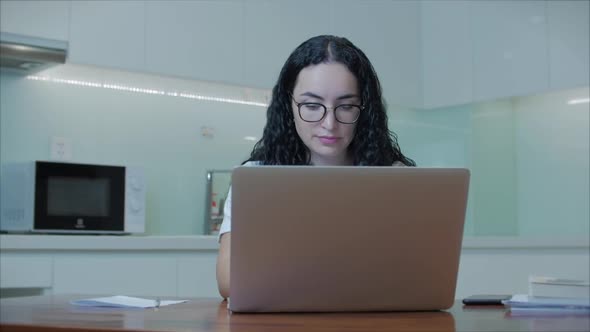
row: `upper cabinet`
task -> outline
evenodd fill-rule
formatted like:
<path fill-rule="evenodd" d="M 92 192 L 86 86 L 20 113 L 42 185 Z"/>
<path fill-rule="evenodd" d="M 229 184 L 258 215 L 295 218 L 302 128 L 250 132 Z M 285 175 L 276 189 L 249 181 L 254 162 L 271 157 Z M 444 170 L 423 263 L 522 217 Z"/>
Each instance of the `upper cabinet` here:
<path fill-rule="evenodd" d="M 71 2 L 70 52 L 68 62 L 86 64 L 141 71 L 145 69 L 145 3 L 141 1 L 76 1 Z"/>
<path fill-rule="evenodd" d="M 331 18 L 333 22 L 333 33 L 337 35 L 347 37 L 367 55 L 378 74 L 385 98 L 390 106 L 417 107 L 421 104 L 422 96 L 420 70 L 421 63 L 420 44 L 420 3 L 413 1 L 363 1 L 348 0 L 344 1 L 334 1 Z M 326 14 L 325 20 L 331 19 Z"/>
<path fill-rule="evenodd" d="M 320 0 L 280 1 L 267 0 L 183 1 L 130 0 L 126 1 L 29 1 L 1 0 L 0 5 L 0 32 L 69 42 L 68 62 L 85 64 L 269 89 L 275 85 L 282 66 L 292 51 L 302 42 L 313 36 L 324 34 L 333 34 L 347 37 L 367 54 L 380 78 L 384 95 L 390 105 L 412 108 L 433 108 L 583 86 L 589 85 L 589 35 L 589 1 L 477 1 L 465 0 L 443 1 Z"/>
<path fill-rule="evenodd" d="M 0 31 L 32 37 L 36 37 L 64 41 L 69 39 L 70 1 L 28 1 L 2 0 L 0 3 Z"/>
<path fill-rule="evenodd" d="M 548 20 L 550 72 L 550 85 L 551 89 L 561 89 L 584 86 L 588 86 L 590 77 L 589 45 L 590 41 L 590 29 L 589 20 L 590 10 L 589 1 L 548 1 L 547 6 Z"/>
<path fill-rule="evenodd" d="M 301 43 L 311 37 L 321 34 L 327 34 L 330 30 L 330 2 L 326 1 L 305 0 L 295 1 L 253 0 L 243 2 L 244 8 L 243 34 L 244 46 L 243 60 L 244 72 L 243 84 L 250 86 L 269 89 L 273 87 L 276 82 L 283 65 L 292 51 Z M 234 61 L 240 61 L 237 57 Z"/>
<path fill-rule="evenodd" d="M 549 71 L 546 18 L 544 1 L 471 1 L 471 25 L 473 49 L 473 101 L 491 100 L 496 98 L 530 94 L 547 90 L 549 83 Z"/>
<path fill-rule="evenodd" d="M 423 108 L 433 108 L 508 97 L 528 95 L 545 91 L 585 86 L 589 84 L 590 70 L 589 44 L 590 38 L 589 15 L 589 1 L 421 1 L 421 39 Z"/>
<path fill-rule="evenodd" d="M 243 26 L 242 3 L 234 1 L 146 1 L 145 20 L 145 34 L 146 48 L 145 52 L 146 68 L 148 72 L 191 78 L 200 80 L 239 83 L 243 81 L 244 35 Z"/>
<path fill-rule="evenodd" d="M 471 12 L 469 5 L 470 1 L 444 1 L 435 0 L 431 1 L 422 1 L 421 47 L 422 51 L 423 107 L 430 108 L 437 106 L 465 104 L 471 102 L 473 97 L 473 66 L 472 33 L 470 17 Z"/>

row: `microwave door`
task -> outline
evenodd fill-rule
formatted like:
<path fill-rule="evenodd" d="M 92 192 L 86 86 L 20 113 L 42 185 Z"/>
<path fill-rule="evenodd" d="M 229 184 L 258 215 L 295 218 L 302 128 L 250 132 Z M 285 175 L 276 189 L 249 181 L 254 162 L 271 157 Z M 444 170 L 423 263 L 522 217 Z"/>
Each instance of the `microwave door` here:
<path fill-rule="evenodd" d="M 116 166 L 89 165 L 47 162 L 37 162 L 35 201 L 35 229 L 39 231 L 57 231 L 124 232 L 124 204 L 125 182 L 125 168 Z"/>

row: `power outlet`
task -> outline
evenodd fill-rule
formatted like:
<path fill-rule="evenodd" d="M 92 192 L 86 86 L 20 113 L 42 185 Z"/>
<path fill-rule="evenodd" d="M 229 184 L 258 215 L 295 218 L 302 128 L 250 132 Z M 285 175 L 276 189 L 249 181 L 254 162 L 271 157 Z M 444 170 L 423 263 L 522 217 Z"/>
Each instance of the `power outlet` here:
<path fill-rule="evenodd" d="M 60 160 L 64 161 L 71 160 L 72 156 L 71 147 L 70 141 L 66 138 L 62 137 L 51 137 L 50 144 L 50 155 L 52 160 Z"/>

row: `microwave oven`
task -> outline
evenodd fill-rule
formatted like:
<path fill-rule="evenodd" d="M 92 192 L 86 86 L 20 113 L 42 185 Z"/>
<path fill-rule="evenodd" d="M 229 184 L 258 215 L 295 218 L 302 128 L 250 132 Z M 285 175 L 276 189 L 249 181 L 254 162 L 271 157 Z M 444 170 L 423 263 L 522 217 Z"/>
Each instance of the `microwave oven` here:
<path fill-rule="evenodd" d="M 0 183 L 0 231 L 8 233 L 74 233 L 97 234 L 133 234 L 145 232 L 145 208 L 146 186 L 145 176 L 142 168 L 134 167 L 41 161 L 2 164 Z"/>

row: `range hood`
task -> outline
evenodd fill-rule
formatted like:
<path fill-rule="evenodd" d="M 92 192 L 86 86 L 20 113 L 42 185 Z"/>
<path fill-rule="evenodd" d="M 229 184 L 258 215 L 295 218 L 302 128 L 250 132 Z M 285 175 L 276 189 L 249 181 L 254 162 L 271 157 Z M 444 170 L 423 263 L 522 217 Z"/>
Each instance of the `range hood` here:
<path fill-rule="evenodd" d="M 53 66 L 65 63 L 67 55 L 67 42 L 24 36 L 6 33 L 0 33 L 0 69 L 21 74 L 28 75 Z"/>

